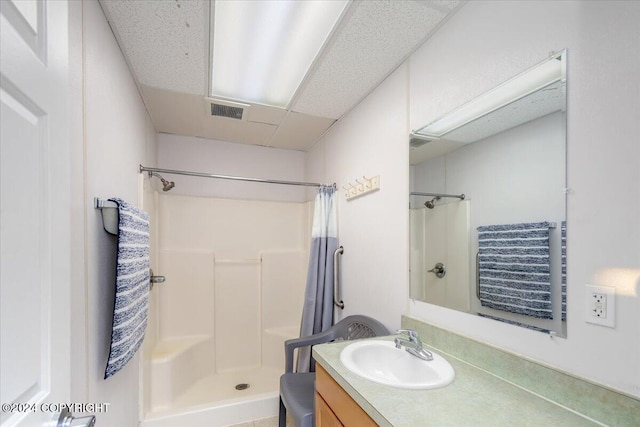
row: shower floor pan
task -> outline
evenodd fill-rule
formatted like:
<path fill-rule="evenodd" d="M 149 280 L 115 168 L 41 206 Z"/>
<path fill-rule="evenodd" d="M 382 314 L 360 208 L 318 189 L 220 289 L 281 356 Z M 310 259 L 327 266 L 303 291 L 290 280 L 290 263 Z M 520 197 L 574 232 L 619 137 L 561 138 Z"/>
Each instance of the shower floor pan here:
<path fill-rule="evenodd" d="M 203 377 L 183 392 L 169 405 L 154 408 L 146 415 L 141 427 L 173 427 L 189 425 L 191 427 L 219 427 L 242 423 L 257 419 L 277 416 L 278 412 L 279 378 L 282 372 L 275 368 L 261 367 L 222 373 L 218 373 Z M 245 384 L 249 384 L 247 388 L 243 388 Z"/>

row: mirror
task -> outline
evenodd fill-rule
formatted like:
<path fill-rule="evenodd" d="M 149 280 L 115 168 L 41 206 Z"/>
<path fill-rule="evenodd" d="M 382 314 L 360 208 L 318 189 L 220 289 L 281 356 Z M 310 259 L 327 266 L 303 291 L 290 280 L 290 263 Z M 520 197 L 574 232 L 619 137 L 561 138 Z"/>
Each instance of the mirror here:
<path fill-rule="evenodd" d="M 560 336 L 566 336 L 566 277 L 564 265 L 566 250 L 566 51 L 562 51 L 411 134 L 410 167 L 411 172 L 410 203 L 411 250 L 410 297 L 414 299 Z"/>

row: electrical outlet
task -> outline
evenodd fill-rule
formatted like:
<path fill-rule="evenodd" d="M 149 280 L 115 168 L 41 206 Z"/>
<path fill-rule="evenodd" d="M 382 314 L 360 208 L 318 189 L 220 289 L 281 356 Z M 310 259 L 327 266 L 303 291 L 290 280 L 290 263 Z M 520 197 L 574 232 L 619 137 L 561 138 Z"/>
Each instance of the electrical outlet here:
<path fill-rule="evenodd" d="M 591 310 L 594 316 L 599 318 L 606 319 L 607 317 L 607 312 L 606 308 L 607 304 L 607 295 L 600 293 L 592 293 L 591 297 L 592 299 L 591 306 Z"/>
<path fill-rule="evenodd" d="M 585 287 L 586 291 L 585 298 L 586 305 L 585 320 L 586 322 L 605 326 L 613 328 L 615 327 L 615 288 L 602 286 L 586 285 Z"/>

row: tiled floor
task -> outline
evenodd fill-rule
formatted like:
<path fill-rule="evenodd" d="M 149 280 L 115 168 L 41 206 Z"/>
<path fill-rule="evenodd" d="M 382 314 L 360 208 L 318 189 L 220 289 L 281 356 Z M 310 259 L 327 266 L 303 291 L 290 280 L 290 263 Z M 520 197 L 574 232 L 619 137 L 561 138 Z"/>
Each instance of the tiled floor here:
<path fill-rule="evenodd" d="M 278 427 L 278 417 L 267 418 L 253 421 L 254 422 L 250 422 L 234 425 L 228 427 Z M 287 420 L 286 427 L 295 427 L 291 418 L 287 416 Z"/>

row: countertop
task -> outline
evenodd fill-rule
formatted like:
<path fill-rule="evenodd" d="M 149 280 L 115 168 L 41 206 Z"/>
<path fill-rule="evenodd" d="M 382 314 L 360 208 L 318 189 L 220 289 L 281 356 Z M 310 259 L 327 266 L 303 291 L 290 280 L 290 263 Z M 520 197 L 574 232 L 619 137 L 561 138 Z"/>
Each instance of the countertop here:
<path fill-rule="evenodd" d="M 456 375 L 454 381 L 446 387 L 432 390 L 405 390 L 376 383 L 360 377 L 348 370 L 340 361 L 340 351 L 353 342 L 352 341 L 317 345 L 313 347 L 313 357 L 344 389 L 365 411 L 369 416 L 381 426 L 408 427 L 447 426 L 463 427 L 468 426 L 561 426 L 565 427 L 576 426 L 584 427 L 602 425 L 504 380 L 484 370 L 478 368 L 441 351 L 434 351 L 446 359 L 454 368 Z M 380 340 L 392 340 L 393 336 L 386 337 L 370 338 Z"/>

